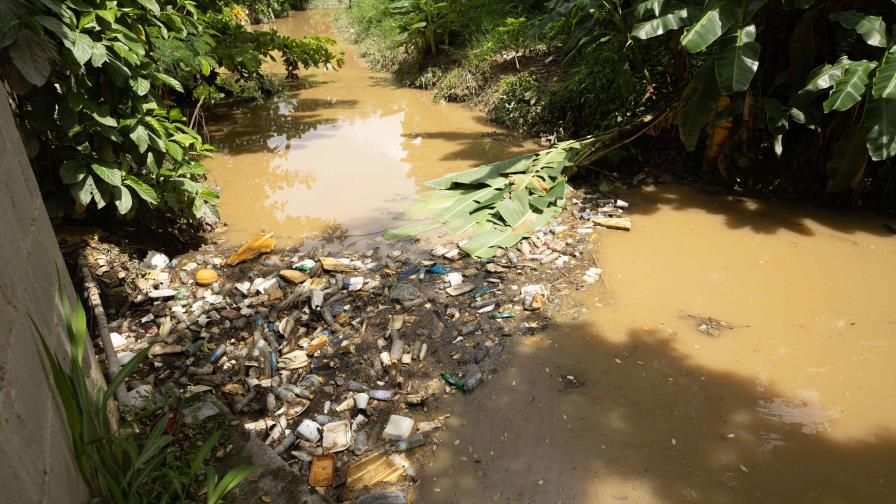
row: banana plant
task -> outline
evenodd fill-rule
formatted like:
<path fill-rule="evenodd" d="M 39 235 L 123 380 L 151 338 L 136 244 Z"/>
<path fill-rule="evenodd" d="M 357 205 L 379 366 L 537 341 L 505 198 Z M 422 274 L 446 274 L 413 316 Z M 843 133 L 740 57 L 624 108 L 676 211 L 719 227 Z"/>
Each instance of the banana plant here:
<path fill-rule="evenodd" d="M 842 112 L 861 107 L 861 113 L 857 122 L 851 126 L 864 134 L 864 150 L 847 147 L 856 143 L 852 132 L 842 137 L 835 150 L 843 156 L 845 152 L 857 151 L 848 158 L 853 159 L 850 181 L 860 176 L 865 164 L 863 156 L 867 155 L 874 161 L 886 160 L 896 155 L 896 36 L 888 36 L 886 25 L 881 17 L 865 15 L 855 11 L 833 13 L 829 18 L 848 30 L 854 30 L 869 47 L 870 54 L 876 51 L 881 55 L 875 60 L 853 60 L 844 55 L 832 64 L 821 65 L 811 72 L 801 93 L 813 97 L 820 95 L 827 90 L 827 97 L 822 105 L 825 113 Z M 842 177 L 837 177 L 840 182 L 835 186 L 842 187 Z"/>
<path fill-rule="evenodd" d="M 411 48 L 418 60 L 427 52 L 433 57 L 437 55 L 439 46 L 439 39 L 443 40 L 447 47 L 448 37 L 456 14 L 450 3 L 446 1 L 426 0 L 395 0 L 390 5 L 390 12 L 396 16 L 399 33 L 399 43 L 406 47 Z"/>
<path fill-rule="evenodd" d="M 720 96 L 747 91 L 759 67 L 760 45 L 757 41 L 758 27 L 752 20 L 765 3 L 760 4 L 751 10 L 747 2 L 731 0 L 712 0 L 682 4 L 661 0 L 644 0 L 635 3 L 633 10 L 637 15 L 648 18 L 634 25 L 632 29 L 632 36 L 641 39 L 657 37 L 670 32 L 680 32 L 679 42 L 682 49 L 693 54 L 706 53 L 705 60 L 693 79 L 682 95 L 682 107 L 678 122 L 679 135 L 687 150 L 695 150 L 701 133 L 715 112 Z"/>

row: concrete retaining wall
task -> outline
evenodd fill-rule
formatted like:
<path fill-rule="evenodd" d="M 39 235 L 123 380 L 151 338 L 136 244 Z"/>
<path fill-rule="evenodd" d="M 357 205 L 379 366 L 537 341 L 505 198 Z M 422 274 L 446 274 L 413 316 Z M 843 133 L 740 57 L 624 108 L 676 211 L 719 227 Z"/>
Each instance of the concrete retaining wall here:
<path fill-rule="evenodd" d="M 0 490 L 0 501 L 14 503 L 82 503 L 89 497 L 73 458 L 73 451 L 62 408 L 55 395 L 38 337 L 29 320 L 30 313 L 58 356 L 67 354 L 67 338 L 57 297 L 57 268 L 65 291 L 71 301 L 75 296 L 25 151 L 13 121 L 5 90 L 0 84 Z"/>

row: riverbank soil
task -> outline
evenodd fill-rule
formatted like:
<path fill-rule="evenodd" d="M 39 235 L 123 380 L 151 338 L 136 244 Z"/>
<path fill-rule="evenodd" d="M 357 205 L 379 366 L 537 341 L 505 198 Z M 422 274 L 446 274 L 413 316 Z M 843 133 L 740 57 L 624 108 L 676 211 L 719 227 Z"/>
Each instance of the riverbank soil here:
<path fill-rule="evenodd" d="M 450 402 L 436 413 L 451 414 L 433 465 L 424 469 L 417 490 L 417 502 L 612 503 L 894 502 L 896 485 L 891 469 L 896 461 L 896 375 L 891 370 L 896 351 L 891 301 L 896 293 L 896 275 L 890 267 L 896 244 L 880 217 L 699 193 L 691 189 L 665 186 L 624 194 L 637 227 L 632 233 L 604 235 L 598 244 L 609 290 L 592 287 L 576 296 L 581 311 L 542 334 L 517 340 L 505 355 L 504 371 L 466 401 Z M 727 324 L 717 331 L 705 331 L 708 317 Z"/>

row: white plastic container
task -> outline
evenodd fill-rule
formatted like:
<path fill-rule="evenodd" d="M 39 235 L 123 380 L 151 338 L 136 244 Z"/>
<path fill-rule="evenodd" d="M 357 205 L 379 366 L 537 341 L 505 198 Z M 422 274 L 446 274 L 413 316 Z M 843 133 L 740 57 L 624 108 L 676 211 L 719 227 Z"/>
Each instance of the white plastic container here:
<path fill-rule="evenodd" d="M 321 426 L 317 423 L 309 419 L 304 419 L 300 424 L 296 432 L 305 439 L 313 443 L 317 443 L 320 439 Z"/>
<path fill-rule="evenodd" d="M 367 406 L 370 398 L 368 394 L 363 392 L 361 393 L 355 393 L 354 398 L 355 405 L 357 409 L 365 409 Z"/>
<path fill-rule="evenodd" d="M 444 276 L 445 281 L 447 282 L 450 287 L 454 287 L 460 285 L 463 281 L 463 277 L 461 273 L 457 272 L 450 272 Z"/>
<path fill-rule="evenodd" d="M 342 451 L 351 446 L 351 425 L 348 419 L 343 421 L 332 422 L 323 427 L 323 451 L 326 453 L 332 453 Z"/>
<path fill-rule="evenodd" d="M 383 432 L 382 437 L 387 440 L 400 440 L 407 439 L 413 432 L 415 421 L 410 418 L 397 415 L 391 415 Z"/>

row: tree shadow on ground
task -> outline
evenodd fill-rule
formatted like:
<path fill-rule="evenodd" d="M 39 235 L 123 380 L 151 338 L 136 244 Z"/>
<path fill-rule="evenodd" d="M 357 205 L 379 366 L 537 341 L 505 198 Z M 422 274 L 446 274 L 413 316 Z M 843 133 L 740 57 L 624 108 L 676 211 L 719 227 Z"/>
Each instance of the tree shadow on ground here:
<path fill-rule="evenodd" d="M 654 214 L 664 207 L 677 211 L 698 210 L 711 214 L 723 216 L 726 227 L 734 230 L 747 229 L 755 233 L 769 235 L 782 231 L 788 231 L 805 236 L 813 236 L 817 233 L 807 224 L 813 222 L 837 232 L 848 234 L 867 233 L 879 236 L 890 236 L 894 234 L 881 224 L 894 221 L 893 217 L 875 216 L 867 212 L 854 211 L 842 208 L 828 208 L 818 205 L 777 201 L 770 198 L 753 198 L 717 191 L 700 190 L 693 186 L 661 185 L 648 190 L 626 190 L 620 195 L 632 204 L 625 213 L 632 218 Z"/>
<path fill-rule="evenodd" d="M 663 332 L 632 328 L 623 344 L 612 342 L 582 322 L 554 326 L 542 337 L 521 337 L 511 344 L 503 370 L 472 394 L 447 401 L 432 414 L 452 413 L 448 428 L 442 435 L 433 465 L 425 469 L 416 490 L 418 502 L 600 503 L 604 502 L 821 503 L 896 503 L 896 432 L 871 428 L 859 437 L 840 439 L 827 430 L 836 412 L 818 411 L 771 388 L 758 386 L 756 378 L 699 366 L 675 348 L 673 338 Z M 574 375 L 580 387 L 569 387 L 561 378 Z M 870 419 L 871 426 L 886 419 Z"/>

